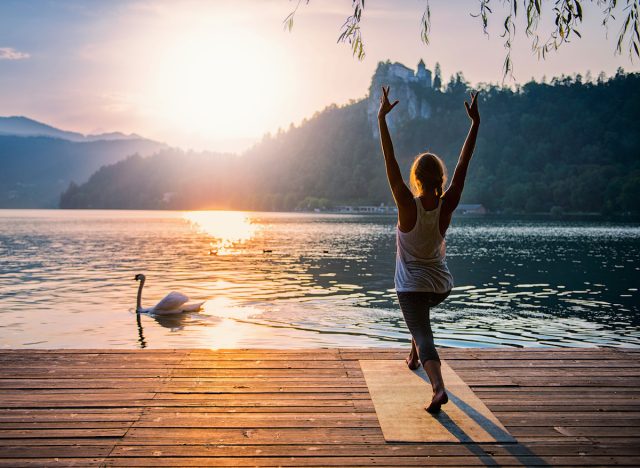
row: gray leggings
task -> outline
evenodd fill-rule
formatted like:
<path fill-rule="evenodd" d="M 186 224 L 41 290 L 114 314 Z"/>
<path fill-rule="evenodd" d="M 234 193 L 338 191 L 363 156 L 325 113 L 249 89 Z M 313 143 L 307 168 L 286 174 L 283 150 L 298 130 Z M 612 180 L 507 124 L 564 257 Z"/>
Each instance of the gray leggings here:
<path fill-rule="evenodd" d="M 406 323 L 412 336 L 416 343 L 419 355 L 420 362 L 424 364 L 428 360 L 439 360 L 439 356 L 436 350 L 434 342 L 433 334 L 430 323 L 430 308 L 440 304 L 449 295 L 450 291 L 445 293 L 421 292 L 397 292 L 399 303 Z"/>

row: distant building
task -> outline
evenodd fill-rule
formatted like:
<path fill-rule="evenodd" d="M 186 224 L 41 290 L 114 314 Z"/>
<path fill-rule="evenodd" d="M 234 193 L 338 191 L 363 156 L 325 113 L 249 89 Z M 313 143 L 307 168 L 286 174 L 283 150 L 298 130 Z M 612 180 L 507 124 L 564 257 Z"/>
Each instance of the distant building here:
<path fill-rule="evenodd" d="M 431 71 L 427 69 L 423 60 L 421 59 L 418 64 L 416 73 L 415 78 L 418 82 L 424 83 L 424 85 L 428 87 L 432 87 L 432 75 Z"/>
<path fill-rule="evenodd" d="M 467 215 L 485 215 L 487 212 L 486 208 L 481 204 L 459 204 L 454 213 L 458 214 Z"/>
<path fill-rule="evenodd" d="M 399 63 L 391 63 L 387 71 L 387 77 L 395 77 L 400 79 L 404 81 L 414 81 L 414 71 L 404 65 Z"/>
<path fill-rule="evenodd" d="M 377 72 L 380 75 L 376 78 L 381 81 L 396 81 L 393 79 L 398 79 L 406 83 L 418 83 L 427 87 L 432 87 L 432 72 L 426 68 L 424 61 L 421 59 L 417 65 L 417 69 L 415 72 L 411 69 L 400 63 L 388 63 L 379 65 Z"/>
<path fill-rule="evenodd" d="M 376 214 L 397 213 L 397 208 L 394 206 L 390 206 L 382 204 L 378 205 L 343 205 L 334 207 L 336 212 L 343 213 L 350 213 L 357 214 L 355 213 L 366 214 Z"/>
<path fill-rule="evenodd" d="M 382 206 L 357 206 L 356 209 L 358 213 L 384 213 L 385 211 L 384 207 Z"/>

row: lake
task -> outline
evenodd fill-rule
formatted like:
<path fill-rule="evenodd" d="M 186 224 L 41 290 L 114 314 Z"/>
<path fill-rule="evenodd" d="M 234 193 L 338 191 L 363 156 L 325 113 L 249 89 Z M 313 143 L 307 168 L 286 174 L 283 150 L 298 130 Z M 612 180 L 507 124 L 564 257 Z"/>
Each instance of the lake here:
<path fill-rule="evenodd" d="M 272 348 L 394 346 L 409 344 L 409 336 L 398 307 L 393 286 L 395 250 L 395 218 L 390 216 L 290 213 L 22 210 L 0 210 L 0 345 L 5 348 Z M 456 217 L 447 235 L 447 259 L 456 285 L 448 299 L 432 312 L 437 345 L 455 347 L 640 346 L 640 228 L 638 224 L 507 220 Z M 172 290 L 182 291 L 193 300 L 206 301 L 202 311 L 164 318 L 135 313 L 136 273 L 147 274 L 142 305 L 150 307 Z"/>

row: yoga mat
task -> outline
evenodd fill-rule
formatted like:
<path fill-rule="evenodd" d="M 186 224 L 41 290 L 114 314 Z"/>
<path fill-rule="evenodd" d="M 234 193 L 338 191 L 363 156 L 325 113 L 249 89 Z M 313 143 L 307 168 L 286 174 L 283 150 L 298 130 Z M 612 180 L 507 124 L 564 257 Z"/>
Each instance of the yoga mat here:
<path fill-rule="evenodd" d="M 445 361 L 441 361 L 441 370 L 450 402 L 442 406 L 440 414 L 433 415 L 424 410 L 425 404 L 431 401 L 432 391 L 427 375 L 422 367 L 414 371 L 409 370 L 404 360 L 359 360 L 367 384 L 385 440 L 389 442 L 456 442 L 475 443 L 516 442 L 495 416 L 474 393 L 469 387 L 448 365 Z"/>

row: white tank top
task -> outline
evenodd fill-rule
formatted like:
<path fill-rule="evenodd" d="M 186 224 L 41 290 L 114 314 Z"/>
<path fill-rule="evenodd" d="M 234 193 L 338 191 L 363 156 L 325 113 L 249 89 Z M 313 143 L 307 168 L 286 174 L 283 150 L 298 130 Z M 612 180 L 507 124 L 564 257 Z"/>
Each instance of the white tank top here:
<path fill-rule="evenodd" d="M 453 279 L 445 261 L 445 241 L 440 233 L 439 224 L 440 211 L 442 204 L 439 198 L 437 208 L 429 211 L 425 210 L 419 198 L 415 198 L 417 210 L 416 223 L 412 230 L 406 233 L 397 228 L 397 245 L 396 268 L 394 281 L 396 292 L 407 292 L 414 291 L 444 293 L 450 291 L 453 286 Z"/>

